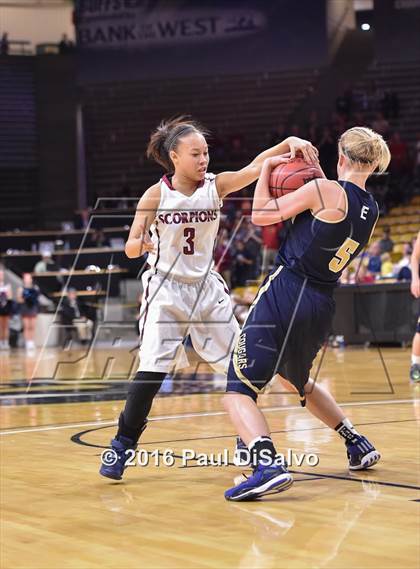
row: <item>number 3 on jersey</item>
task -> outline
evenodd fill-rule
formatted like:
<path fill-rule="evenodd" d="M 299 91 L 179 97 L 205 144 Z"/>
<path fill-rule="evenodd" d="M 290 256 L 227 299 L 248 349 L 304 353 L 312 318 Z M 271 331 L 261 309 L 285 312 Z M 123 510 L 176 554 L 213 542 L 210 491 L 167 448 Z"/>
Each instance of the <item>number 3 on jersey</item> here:
<path fill-rule="evenodd" d="M 187 245 L 183 247 L 183 253 L 186 255 L 193 255 L 195 251 L 194 252 L 194 248 L 195 228 L 185 228 L 184 231 L 184 236 L 186 239 L 186 243 Z"/>
<path fill-rule="evenodd" d="M 329 264 L 329 268 L 332 272 L 336 273 L 344 269 L 349 261 L 351 256 L 357 249 L 360 243 L 348 237 L 339 248 L 334 256 L 331 260 Z"/>

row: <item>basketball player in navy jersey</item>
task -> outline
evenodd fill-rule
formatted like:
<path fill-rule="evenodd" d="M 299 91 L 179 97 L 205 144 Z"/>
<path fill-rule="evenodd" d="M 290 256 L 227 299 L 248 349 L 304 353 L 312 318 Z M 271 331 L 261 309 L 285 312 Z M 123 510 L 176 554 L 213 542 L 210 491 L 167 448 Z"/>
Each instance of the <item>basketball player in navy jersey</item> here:
<path fill-rule="evenodd" d="M 327 390 L 313 381 L 309 376 L 314 358 L 330 330 L 334 309 L 333 290 L 343 270 L 363 249 L 370 239 L 379 215 L 377 202 L 365 189 L 366 180 L 376 170 L 385 171 L 390 161 L 389 149 L 381 136 L 368 128 L 356 127 L 344 132 L 339 141 L 338 182 L 325 179 L 313 180 L 294 192 L 274 200 L 269 193 L 269 182 L 272 168 L 289 158 L 279 157 L 266 159 L 254 195 L 252 219 L 255 224 L 263 226 L 294 218 L 291 229 L 278 254 L 277 266 L 263 283 L 249 312 L 232 355 L 228 373 L 227 393 L 224 397 L 224 405 L 238 434 L 248 447 L 252 459 L 253 475 L 224 493 L 227 500 L 251 500 L 268 493 L 284 491 L 291 486 L 293 479 L 282 459 L 276 452 L 265 417 L 256 404 L 258 394 L 277 373 L 282 384 L 287 390 L 297 392 L 310 412 L 339 434 L 345 440 L 350 470 L 361 470 L 370 467 L 380 459 L 380 455 L 369 441 L 358 433 Z"/>
<path fill-rule="evenodd" d="M 251 163 L 238 171 L 226 172 L 215 175 L 207 173 L 209 156 L 205 133 L 197 124 L 181 117 L 161 124 L 152 135 L 146 153 L 168 172 L 141 197 L 125 248 L 128 257 L 135 258 L 147 253 L 150 267 L 142 276 L 144 294 L 139 325 L 140 336 L 139 369 L 130 385 L 125 407 L 119 418 L 118 432 L 110 444 L 114 452 L 110 454 L 111 460 L 104 461 L 99 472 L 105 477 L 120 480 L 124 471 L 129 449 L 135 448 L 146 423 L 153 401 L 167 373 L 173 371 L 175 362 L 179 370 L 188 364 L 182 341 L 189 334 L 196 352 L 219 373 L 226 373 L 232 348 L 239 333 L 239 326 L 234 316 L 229 292 L 222 278 L 213 268 L 213 251 L 219 225 L 221 201 L 224 197 L 249 185 L 259 177 L 265 159 L 285 152 L 300 153 L 310 162 L 317 162 L 317 151 L 310 142 L 292 136 L 258 155 Z"/>

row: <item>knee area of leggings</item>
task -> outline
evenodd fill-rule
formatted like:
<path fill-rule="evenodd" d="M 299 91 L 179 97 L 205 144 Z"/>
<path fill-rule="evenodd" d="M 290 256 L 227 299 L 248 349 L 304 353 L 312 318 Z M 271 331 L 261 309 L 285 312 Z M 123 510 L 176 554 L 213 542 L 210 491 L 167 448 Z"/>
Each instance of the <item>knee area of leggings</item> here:
<path fill-rule="evenodd" d="M 167 374 L 165 373 L 158 372 L 138 371 L 134 377 L 132 382 L 146 382 L 151 383 L 158 382 L 162 382 L 164 378 L 165 378 Z"/>
<path fill-rule="evenodd" d="M 138 372 L 134 378 L 129 384 L 128 393 L 135 397 L 154 397 L 159 390 L 166 375 L 165 373 L 143 372 Z"/>

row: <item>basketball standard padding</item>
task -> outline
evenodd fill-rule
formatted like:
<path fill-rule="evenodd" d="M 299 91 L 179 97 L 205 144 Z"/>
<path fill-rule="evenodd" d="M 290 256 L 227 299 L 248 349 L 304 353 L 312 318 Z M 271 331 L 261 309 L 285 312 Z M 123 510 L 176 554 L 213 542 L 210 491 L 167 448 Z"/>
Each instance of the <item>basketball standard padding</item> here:
<path fill-rule="evenodd" d="M 308 163 L 301 158 L 296 158 L 288 162 L 279 164 L 278 166 L 274 168 L 271 174 L 269 187 L 271 195 L 275 198 L 278 198 L 288 193 L 296 190 L 311 180 L 319 178 L 326 178 L 319 167 Z"/>

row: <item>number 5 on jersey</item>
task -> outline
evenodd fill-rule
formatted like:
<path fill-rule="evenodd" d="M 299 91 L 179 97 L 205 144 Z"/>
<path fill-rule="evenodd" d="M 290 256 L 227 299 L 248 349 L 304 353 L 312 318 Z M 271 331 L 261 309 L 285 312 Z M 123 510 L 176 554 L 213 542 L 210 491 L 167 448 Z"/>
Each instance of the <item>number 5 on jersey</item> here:
<path fill-rule="evenodd" d="M 360 243 L 348 237 L 339 248 L 334 256 L 331 260 L 329 264 L 329 268 L 332 272 L 336 273 L 344 269 L 347 264 L 350 260 L 351 256 L 357 249 Z"/>
<path fill-rule="evenodd" d="M 195 232 L 195 228 L 188 227 L 190 228 L 184 228 L 184 236 L 186 239 L 186 243 L 187 245 L 183 247 L 183 253 L 186 255 L 193 255 L 194 253 L 194 244 Z"/>

